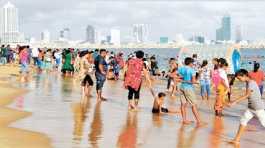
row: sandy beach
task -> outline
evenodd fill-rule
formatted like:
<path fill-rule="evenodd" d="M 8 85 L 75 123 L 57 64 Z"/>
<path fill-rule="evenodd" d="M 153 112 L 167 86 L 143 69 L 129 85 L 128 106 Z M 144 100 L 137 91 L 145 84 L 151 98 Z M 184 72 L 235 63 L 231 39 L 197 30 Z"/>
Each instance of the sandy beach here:
<path fill-rule="evenodd" d="M 43 134 L 37 132 L 25 130 L 17 128 L 9 125 L 15 122 L 28 117 L 32 115 L 32 113 L 24 111 L 13 109 L 7 106 L 9 105 L 18 97 L 28 92 L 27 90 L 23 89 L 19 89 L 14 87 L 10 85 L 8 80 L 10 75 L 18 75 L 18 67 L 16 66 L 1 66 L 0 73 L 0 132 L 0 147 L 3 148 L 47 148 L 51 147 L 50 140 L 48 137 Z"/>

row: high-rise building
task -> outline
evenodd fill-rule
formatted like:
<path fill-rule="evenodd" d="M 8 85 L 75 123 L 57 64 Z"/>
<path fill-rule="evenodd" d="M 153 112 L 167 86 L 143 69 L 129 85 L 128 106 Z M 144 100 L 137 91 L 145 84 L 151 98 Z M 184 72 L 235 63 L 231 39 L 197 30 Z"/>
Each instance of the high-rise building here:
<path fill-rule="evenodd" d="M 238 43 L 242 41 L 242 28 L 239 24 L 237 27 L 236 25 L 236 33 L 235 31 L 236 37 L 236 43 Z"/>
<path fill-rule="evenodd" d="M 150 26 L 146 24 L 134 24 L 133 27 L 133 33 L 134 41 L 137 43 L 143 43 L 148 41 L 149 32 L 150 30 Z"/>
<path fill-rule="evenodd" d="M 22 35 L 19 31 L 18 14 L 18 10 L 12 3 L 8 2 L 1 8 L 0 9 L 0 38 L 2 43 L 16 43 L 23 42 L 23 33 Z"/>
<path fill-rule="evenodd" d="M 41 41 L 44 42 L 48 42 L 46 43 L 50 42 L 50 32 L 47 30 L 43 30 L 45 31 L 41 32 Z"/>
<path fill-rule="evenodd" d="M 231 40 L 231 18 L 228 14 L 226 17 L 225 15 L 222 19 L 222 23 L 220 24 L 222 24 L 220 28 L 216 30 L 216 40 L 219 41 L 227 41 Z"/>
<path fill-rule="evenodd" d="M 94 42 L 95 44 L 95 38 L 96 34 L 95 36 L 95 30 L 93 26 L 89 25 L 88 25 L 86 29 L 86 41 L 93 44 Z"/>
<path fill-rule="evenodd" d="M 169 38 L 167 37 L 160 37 L 160 44 L 167 44 L 169 42 Z"/>
<path fill-rule="evenodd" d="M 70 30 L 69 28 L 65 28 L 58 33 L 60 33 L 59 38 L 60 36 L 60 39 L 66 40 L 70 40 L 71 39 Z"/>
<path fill-rule="evenodd" d="M 120 45 L 121 41 L 120 40 L 120 30 L 118 29 L 111 29 L 111 44 L 116 45 Z"/>

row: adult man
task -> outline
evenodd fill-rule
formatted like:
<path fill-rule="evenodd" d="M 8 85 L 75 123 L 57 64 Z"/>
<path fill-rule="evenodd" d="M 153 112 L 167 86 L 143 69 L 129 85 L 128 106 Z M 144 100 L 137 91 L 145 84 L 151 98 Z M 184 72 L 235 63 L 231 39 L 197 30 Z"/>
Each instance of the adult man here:
<path fill-rule="evenodd" d="M 34 66 L 38 66 L 38 62 L 39 50 L 38 48 L 33 48 L 32 51 L 32 56 L 34 64 Z"/>
<path fill-rule="evenodd" d="M 100 52 L 100 53 L 95 59 L 95 67 L 96 73 L 95 71 L 96 81 L 96 85 L 97 97 L 98 101 L 105 101 L 107 100 L 103 97 L 102 96 L 102 89 L 104 85 L 104 81 L 105 83 L 108 67 L 107 63 L 105 59 L 107 54 L 107 51 L 105 49 L 101 49 Z"/>

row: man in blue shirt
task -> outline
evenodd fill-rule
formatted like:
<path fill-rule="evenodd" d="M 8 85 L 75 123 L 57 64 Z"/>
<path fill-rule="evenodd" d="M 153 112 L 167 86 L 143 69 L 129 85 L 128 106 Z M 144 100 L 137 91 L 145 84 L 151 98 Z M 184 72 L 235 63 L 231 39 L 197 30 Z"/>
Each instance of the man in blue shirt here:
<path fill-rule="evenodd" d="M 107 52 L 105 49 L 101 49 L 100 51 L 100 55 L 98 55 L 95 59 L 95 69 L 96 85 L 97 97 L 98 101 L 105 101 L 107 100 L 103 97 L 102 96 L 102 89 L 104 85 L 106 78 L 108 67 L 106 60 L 105 60 Z"/>
<path fill-rule="evenodd" d="M 181 97 L 181 112 L 183 120 L 183 124 L 190 124 L 191 122 L 192 121 L 188 121 L 186 115 L 186 109 L 188 104 L 190 104 L 192 107 L 192 111 L 196 119 L 198 127 L 199 126 L 201 126 L 205 124 L 205 123 L 202 122 L 200 118 L 196 104 L 196 97 L 194 88 L 193 84 L 196 83 L 196 73 L 193 67 L 194 60 L 192 58 L 188 57 L 189 58 L 186 58 L 184 62 L 185 64 L 186 65 L 180 68 L 179 68 L 178 72 L 182 79 L 181 86 L 180 85 Z"/>

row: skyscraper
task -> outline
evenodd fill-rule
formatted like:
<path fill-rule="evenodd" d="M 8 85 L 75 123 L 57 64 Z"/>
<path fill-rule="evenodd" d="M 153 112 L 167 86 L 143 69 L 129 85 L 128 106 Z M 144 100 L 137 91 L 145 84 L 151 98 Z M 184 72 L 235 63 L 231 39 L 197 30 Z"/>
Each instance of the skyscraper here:
<path fill-rule="evenodd" d="M 50 42 L 50 32 L 47 30 L 43 30 L 45 31 L 41 32 L 41 41 L 46 42 L 46 43 Z"/>
<path fill-rule="evenodd" d="M 242 41 L 242 28 L 239 24 L 237 27 L 236 25 L 236 33 L 235 31 L 236 37 L 236 43 L 238 43 Z"/>
<path fill-rule="evenodd" d="M 59 38 L 60 36 L 60 39 L 66 40 L 70 40 L 71 38 L 70 33 L 70 29 L 69 28 L 65 28 L 58 33 L 60 33 Z"/>
<path fill-rule="evenodd" d="M 148 41 L 149 32 L 150 28 L 150 26 L 146 24 L 134 24 L 133 27 L 133 33 L 134 41 L 137 43 L 143 43 Z"/>
<path fill-rule="evenodd" d="M 18 10 L 12 3 L 8 2 L 0 9 L 0 38 L 2 43 L 17 43 L 22 41 L 22 36 L 23 36 L 20 32 L 19 34 L 18 17 Z"/>
<path fill-rule="evenodd" d="M 118 29 L 111 29 L 111 44 L 116 45 L 120 45 L 121 41 L 120 40 L 120 30 Z"/>
<path fill-rule="evenodd" d="M 222 19 L 222 26 L 218 29 L 216 31 L 216 40 L 219 41 L 227 41 L 231 40 L 231 18 L 228 14 L 226 17 L 225 15 Z"/>
<path fill-rule="evenodd" d="M 93 44 L 94 42 L 95 44 L 95 30 L 93 26 L 89 25 L 88 25 L 86 29 L 86 41 Z"/>

